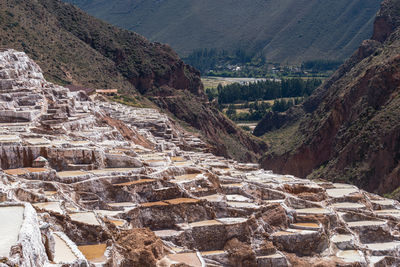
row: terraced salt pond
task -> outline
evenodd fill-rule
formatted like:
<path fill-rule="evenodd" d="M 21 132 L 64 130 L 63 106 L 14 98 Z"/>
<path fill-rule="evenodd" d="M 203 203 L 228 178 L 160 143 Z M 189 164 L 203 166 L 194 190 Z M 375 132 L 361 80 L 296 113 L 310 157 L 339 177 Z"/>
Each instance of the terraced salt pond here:
<path fill-rule="evenodd" d="M 15 245 L 18 240 L 18 236 L 23 220 L 24 206 L 10 206 L 8 207 L 0 207 L 0 219 L 1 217 L 0 226 L 0 257 L 8 257 L 11 246 Z"/>
<path fill-rule="evenodd" d="M 86 258 L 88 260 L 93 263 L 101 263 L 106 261 L 107 259 L 104 254 L 106 254 L 105 253 L 107 246 L 106 244 L 96 244 L 94 245 L 88 245 L 78 246 L 78 248 Z"/>
<path fill-rule="evenodd" d="M 60 202 L 42 202 L 44 203 L 39 203 L 33 204 L 33 206 L 38 208 L 54 212 L 61 214 L 63 214 L 63 212 L 60 205 Z"/>
<path fill-rule="evenodd" d="M 57 263 L 67 263 L 75 261 L 78 257 L 73 253 L 71 249 L 64 240 L 60 238 L 57 234 L 53 234 L 54 239 L 55 243 L 54 262 Z"/>
<path fill-rule="evenodd" d="M 70 213 L 69 216 L 70 216 L 72 220 L 87 224 L 92 225 L 100 225 L 94 213 L 92 212 L 82 212 L 78 213 Z"/>
<path fill-rule="evenodd" d="M 345 250 L 337 253 L 337 257 L 341 258 L 343 261 L 348 262 L 360 262 L 364 261 L 364 257 L 363 257 L 362 253 L 356 250 Z"/>

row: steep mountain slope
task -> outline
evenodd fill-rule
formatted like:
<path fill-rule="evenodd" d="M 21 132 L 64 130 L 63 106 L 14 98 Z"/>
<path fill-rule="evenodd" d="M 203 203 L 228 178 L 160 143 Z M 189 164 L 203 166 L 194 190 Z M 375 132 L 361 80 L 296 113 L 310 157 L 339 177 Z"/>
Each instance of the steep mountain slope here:
<path fill-rule="evenodd" d="M 374 17 L 379 8 L 380 0 L 328 0 L 324 1 L 314 0 L 224 0 L 214 1 L 210 0 L 200 1 L 189 0 L 185 1 L 174 0 L 160 1 L 119 0 L 115 1 L 93 0 L 66 0 L 79 6 L 91 14 L 114 24 L 140 33 L 152 40 L 168 43 L 180 54 L 184 56 L 193 50 L 199 48 L 221 48 L 229 50 L 243 48 L 262 53 L 269 60 L 281 62 L 300 62 L 307 59 L 319 59 L 324 58 L 345 59 L 357 48 L 362 41 L 370 36 Z"/>
<path fill-rule="evenodd" d="M 254 160 L 264 144 L 244 133 L 217 111 L 209 107 L 206 103 L 204 92 L 198 72 L 191 67 L 185 64 L 169 46 L 150 42 L 138 34 L 112 26 L 90 16 L 73 6 L 57 0 L 36 0 L 28 1 L 9 0 L 0 2 L 0 32 L 1 46 L 24 51 L 39 63 L 48 79 L 57 83 L 94 88 L 117 88 L 129 95 L 136 95 L 141 94 L 147 97 L 154 97 L 155 102 L 159 103 L 165 97 L 164 103 L 172 103 L 182 96 L 186 97 L 181 106 L 178 102 L 176 108 L 170 110 L 177 119 L 189 119 L 181 114 L 189 113 L 196 121 L 191 119 L 186 122 L 198 129 L 215 148 L 222 155 L 235 157 L 242 160 Z M 212 124 L 216 132 L 210 133 L 207 129 Z M 192 106 L 199 106 L 197 110 L 192 109 Z M 172 105 L 162 105 L 167 109 Z"/>
<path fill-rule="evenodd" d="M 388 193 L 400 186 L 400 47 L 400 0 L 385 0 L 374 24 L 374 33 L 372 39 L 365 41 L 355 54 L 321 87 L 301 106 L 281 114 L 270 114 L 256 127 L 256 134 L 260 135 L 266 133 L 265 137 L 270 140 L 279 136 L 285 136 L 285 140 L 271 149 L 264 157 L 262 163 L 263 167 L 277 171 L 301 176 L 320 177 L 335 181 L 350 181 L 370 191 Z"/>

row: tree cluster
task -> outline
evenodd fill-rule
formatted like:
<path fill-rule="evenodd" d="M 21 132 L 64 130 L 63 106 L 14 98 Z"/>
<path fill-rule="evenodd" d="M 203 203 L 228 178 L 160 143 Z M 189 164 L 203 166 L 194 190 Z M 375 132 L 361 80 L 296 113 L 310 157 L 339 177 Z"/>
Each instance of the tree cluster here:
<path fill-rule="evenodd" d="M 304 80 L 300 78 L 296 78 L 292 79 L 284 79 L 280 81 L 267 80 L 265 81 L 258 81 L 253 83 L 245 84 L 234 83 L 234 84 L 224 86 L 218 85 L 217 89 L 208 89 L 206 92 L 211 100 L 217 97 L 220 104 L 226 104 L 247 101 L 254 101 L 258 99 L 267 100 L 271 100 L 280 98 L 299 97 L 308 96 L 322 83 L 320 79 L 312 79 Z"/>

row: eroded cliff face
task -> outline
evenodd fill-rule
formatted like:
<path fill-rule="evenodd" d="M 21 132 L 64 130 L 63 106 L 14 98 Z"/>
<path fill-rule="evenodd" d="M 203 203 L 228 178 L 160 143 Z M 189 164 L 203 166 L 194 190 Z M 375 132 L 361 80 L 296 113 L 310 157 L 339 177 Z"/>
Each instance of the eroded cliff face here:
<path fill-rule="evenodd" d="M 398 1 L 384 1 L 375 23 L 375 31 L 372 39 L 364 42 L 356 53 L 322 86 L 300 107 L 296 107 L 297 114 L 301 114 L 300 125 L 294 126 L 293 116 L 289 116 L 294 109 L 281 116 L 280 124 L 277 128 L 290 126 L 297 128 L 293 134 L 297 139 L 297 143 L 289 149 L 280 153 L 271 152 L 266 154 L 262 161 L 262 166 L 281 173 L 290 173 L 304 177 L 323 177 L 330 180 L 339 181 L 350 181 L 368 190 L 383 193 L 388 193 L 400 186 L 399 164 L 400 132 L 400 60 L 400 40 L 399 21 L 400 13 Z M 262 124 L 267 125 L 272 122 L 264 117 L 264 121 L 258 126 L 258 130 L 264 133 Z"/>

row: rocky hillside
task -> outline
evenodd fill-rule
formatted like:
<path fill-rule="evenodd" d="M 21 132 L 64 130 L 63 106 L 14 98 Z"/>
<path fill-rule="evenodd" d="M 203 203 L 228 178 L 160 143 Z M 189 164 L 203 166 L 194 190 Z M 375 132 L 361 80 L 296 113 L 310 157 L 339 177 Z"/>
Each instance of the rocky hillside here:
<path fill-rule="evenodd" d="M 204 92 L 198 72 L 182 62 L 176 53 L 169 46 L 150 42 L 138 34 L 112 26 L 92 17 L 75 7 L 57 0 L 44 0 L 26 1 L 9 0 L 0 2 L 0 31 L 1 47 L 12 48 L 26 52 L 40 65 L 48 79 L 59 84 L 82 88 L 118 88 L 128 95 L 142 95 L 150 97 L 177 118 L 184 120 L 206 138 L 217 152 L 226 156 L 230 156 L 243 160 L 254 160 L 264 144 L 244 133 L 217 111 L 209 107 L 205 102 Z M 145 97 L 139 96 L 139 101 L 146 101 Z M 213 128 L 212 133 L 207 129 Z"/>
<path fill-rule="evenodd" d="M 281 114 L 269 114 L 256 128 L 256 134 L 263 135 L 273 145 L 262 161 L 263 167 L 282 173 L 289 173 L 303 177 L 322 177 L 329 180 L 350 182 L 370 191 L 388 194 L 400 186 L 400 44 L 400 1 L 387 0 L 382 3 L 382 7 L 375 21 L 373 37 L 365 41 L 347 62 L 301 106 Z M 276 143 L 278 137 L 283 138 Z"/>
<path fill-rule="evenodd" d="M 290 62 L 299 62 L 309 59 L 345 59 L 358 47 L 363 40 L 371 36 L 373 20 L 382 0 L 338 0 L 334 1 L 284 0 L 274 1 L 256 0 L 221 0 L 217 1 L 209 0 L 204 1 L 187 0 L 149 1 L 127 0 L 112 1 L 96 0 L 65 0 L 79 6 L 91 14 L 114 24 L 140 33 L 152 40 L 170 44 L 181 55 L 185 56 L 193 50 L 200 48 L 217 48 L 229 50 L 233 50 L 240 47 L 263 54 L 269 61 L 285 63 Z"/>

